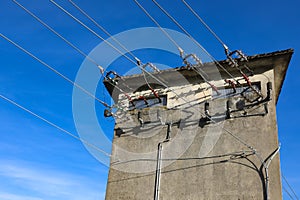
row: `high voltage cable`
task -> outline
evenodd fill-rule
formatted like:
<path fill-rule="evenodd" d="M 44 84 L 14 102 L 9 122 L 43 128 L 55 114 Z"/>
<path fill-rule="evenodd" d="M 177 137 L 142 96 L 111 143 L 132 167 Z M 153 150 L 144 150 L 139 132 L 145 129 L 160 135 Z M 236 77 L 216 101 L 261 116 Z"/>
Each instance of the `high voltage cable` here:
<path fill-rule="evenodd" d="M 108 44 L 117 51 L 121 54 L 122 56 L 123 54 L 120 52 L 119 51 L 121 50 L 118 49 L 110 43 L 107 42 L 94 31 L 81 21 L 75 17 L 61 6 L 54 1 L 52 0 L 50 0 L 53 4 L 72 18 L 77 22 L 83 26 L 99 38 Z M 111 35 L 106 29 L 101 26 L 92 18 L 76 4 L 71 1 L 70 1 L 77 9 L 87 17 L 102 30 L 109 36 L 111 36 Z M 114 41 L 115 41 L 128 53 L 133 56 L 135 60 L 140 62 L 140 60 L 136 57 L 123 45 L 117 40 L 114 37 Z M 209 82 L 201 72 L 201 70 L 195 70 L 193 67 L 193 70 L 201 76 L 205 82 L 206 82 L 214 89 L 213 85 L 209 83 Z M 131 60 L 128 56 L 124 55 L 125 57 L 132 62 L 134 60 Z M 181 49 L 177 43 L 173 40 L 174 44 L 175 42 L 177 46 L 180 50 Z M 163 84 L 164 86 L 168 88 L 169 87 L 165 84 Z M 150 74 L 156 81 L 158 79 L 156 78 L 155 78 Z M 173 38 L 169 36 L 171 35 L 168 35 L 171 40 Z M 165 30 L 164 31 L 160 26 L 161 30 L 162 30 L 166 33 Z M 144 70 L 142 70 L 143 72 L 144 74 Z M 156 23 L 159 25 L 157 22 Z"/>
<path fill-rule="evenodd" d="M 284 180 L 287 184 L 289 188 L 292 192 L 294 196 L 295 196 L 297 200 L 299 200 L 298 196 L 297 195 L 293 189 L 284 175 L 282 173 L 282 176 Z"/>
<path fill-rule="evenodd" d="M 30 15 L 44 26 L 53 33 L 69 45 L 82 55 L 85 57 L 99 68 L 102 75 L 103 75 L 106 70 L 94 60 L 85 53 L 82 51 L 72 43 L 56 31 L 46 23 L 43 21 L 38 17 L 30 11 L 24 6 L 15 0 L 11 0 L 15 3 L 21 8 L 25 11 Z M 121 93 L 125 93 L 121 88 L 115 85 L 112 86 L 114 86 L 118 89 L 119 89 Z M 130 89 L 127 85 L 124 84 L 124 86 L 129 88 Z M 111 84 L 110 81 L 109 84 Z M 120 110 L 120 107 L 119 108 Z"/>
<path fill-rule="evenodd" d="M 234 80 L 236 81 L 234 76 L 224 67 L 204 48 L 187 30 L 169 13 L 156 1 L 154 0 L 152 0 L 155 5 L 174 23 L 189 37 L 190 37 L 195 44 L 208 56 L 220 67 Z M 137 0 L 133 0 L 135 1 Z"/>
<path fill-rule="evenodd" d="M 30 52 L 25 49 L 7 37 L 0 33 L 0 36 L 10 43 L 14 45 L 14 46 L 18 48 L 25 53 L 34 59 L 39 62 L 46 67 L 61 77 L 88 95 L 100 103 L 104 106 L 110 108 L 112 107 L 108 105 L 108 104 L 98 98 L 94 95 L 92 94 L 84 88 L 78 84 L 74 82 L 70 79 L 55 69 L 48 64 L 37 57 Z"/>
<path fill-rule="evenodd" d="M 26 12 L 34 18 L 49 30 L 56 35 L 65 42 L 86 58 L 97 66 L 103 74 L 103 72 L 104 70 L 102 66 L 97 63 L 94 59 L 90 58 L 87 54 L 82 51 L 77 47 L 60 34 L 47 24 L 38 17 L 35 15 L 24 6 L 17 1 L 15 0 L 11 0 L 15 3 Z"/>
<path fill-rule="evenodd" d="M 32 115 L 48 124 L 57 129 L 63 132 L 77 140 L 78 140 L 87 145 L 100 152 L 106 156 L 111 157 L 111 155 L 105 151 L 83 139 L 70 132 L 48 120 L 44 118 L 30 110 L 22 106 L 16 102 L 0 94 L 0 98 L 1 98 L 6 101 L 15 106 Z"/>
<path fill-rule="evenodd" d="M 136 0 L 134 0 L 135 2 L 146 15 L 154 22 L 157 26 L 165 35 L 166 37 L 167 35 L 167 39 L 168 37 L 170 41 L 177 47 L 180 52 L 182 51 L 181 47 L 178 44 L 167 32 L 163 29 L 157 21 L 158 20 L 155 20 L 145 8 Z"/>
<path fill-rule="evenodd" d="M 70 13 L 57 3 L 53 0 L 51 0 L 49 1 L 62 11 L 69 16 L 78 23 L 89 31 L 97 37 L 103 41 L 112 48 L 123 56 L 131 62 L 136 65 L 136 62 L 129 57 L 109 42 L 104 39 L 103 37 L 98 34 L 84 23 Z M 126 53 L 128 53 L 127 51 Z"/>
<path fill-rule="evenodd" d="M 291 195 L 289 191 L 284 187 L 286 186 L 282 186 L 283 190 L 287 193 L 290 198 L 290 199 L 294 200 L 293 196 Z"/>
<path fill-rule="evenodd" d="M 112 39 L 122 48 L 128 53 L 135 58 L 135 59 L 138 63 L 140 60 L 129 50 L 118 40 L 111 34 L 102 26 L 98 23 L 89 15 L 75 3 L 71 0 L 68 1 L 80 12 L 91 21 L 100 29 L 107 35 Z"/>
<path fill-rule="evenodd" d="M 210 27 L 197 13 L 185 0 L 181 0 L 186 6 L 198 19 L 206 28 L 221 44 L 224 48 L 224 49 L 228 49 L 228 47 L 221 39 Z"/>
<path fill-rule="evenodd" d="M 167 37 L 172 43 L 176 46 L 180 53 L 181 54 L 183 54 L 183 50 L 177 42 L 164 30 L 158 22 L 158 21 L 154 19 L 148 11 L 136 0 L 134 0 L 135 2 L 146 15 L 150 18 Z M 203 79 L 206 83 L 207 82 L 210 87 L 214 89 L 213 85 L 210 83 L 209 82 L 205 76 L 209 76 L 201 69 L 197 70 L 193 67 L 192 66 L 192 70 L 199 74 Z M 180 55 L 182 56 L 184 55 Z M 205 74 L 202 74 L 203 73 Z"/>

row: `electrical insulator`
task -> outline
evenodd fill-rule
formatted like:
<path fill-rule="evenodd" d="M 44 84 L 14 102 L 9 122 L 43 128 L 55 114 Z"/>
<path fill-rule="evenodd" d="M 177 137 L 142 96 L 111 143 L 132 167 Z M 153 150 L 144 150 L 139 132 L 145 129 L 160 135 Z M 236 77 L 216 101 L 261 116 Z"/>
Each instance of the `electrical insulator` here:
<path fill-rule="evenodd" d="M 178 49 L 180 54 L 180 56 L 183 60 L 184 56 L 184 52 L 182 48 L 181 50 L 180 46 Z"/>
<path fill-rule="evenodd" d="M 161 100 L 161 99 L 156 91 L 152 88 L 150 88 L 150 89 L 156 98 L 158 99 L 159 103 L 163 102 Z"/>
<path fill-rule="evenodd" d="M 103 67 L 99 65 L 96 66 L 99 68 L 101 74 L 104 74 L 104 70 L 105 71 Z"/>
<path fill-rule="evenodd" d="M 226 79 L 224 80 L 226 84 L 227 82 L 230 86 L 231 84 L 231 86 L 233 89 L 233 93 L 236 93 L 236 85 L 233 81 Z"/>
<path fill-rule="evenodd" d="M 247 82 L 248 86 L 250 86 L 251 88 L 252 84 L 249 78 L 246 74 L 242 73 L 241 73 L 245 81 Z"/>

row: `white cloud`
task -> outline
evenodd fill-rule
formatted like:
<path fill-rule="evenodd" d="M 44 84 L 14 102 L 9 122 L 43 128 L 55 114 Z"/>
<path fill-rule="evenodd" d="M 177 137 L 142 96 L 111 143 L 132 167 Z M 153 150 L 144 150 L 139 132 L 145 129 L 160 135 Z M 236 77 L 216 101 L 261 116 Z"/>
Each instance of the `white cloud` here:
<path fill-rule="evenodd" d="M 0 165 L 0 179 L 10 184 L 0 184 L 0 199 L 19 200 L 19 199 L 26 200 L 37 200 L 44 199 L 42 200 L 53 199 L 59 200 L 61 199 L 66 200 L 70 199 L 71 200 L 95 200 L 104 199 L 105 190 L 104 188 L 105 184 L 101 184 L 101 180 L 95 180 L 95 177 L 85 177 L 71 172 L 67 172 L 60 170 L 54 170 L 35 164 L 35 165 L 19 162 L 0 161 L 4 164 Z M 20 191 L 17 188 L 22 188 L 23 195 Z M 102 183 L 107 181 L 105 179 Z"/>
<path fill-rule="evenodd" d="M 22 195 L 18 195 L 7 193 L 1 193 L 0 191 L 0 199 L 3 200 L 44 200 L 41 198 L 35 197 Z"/>

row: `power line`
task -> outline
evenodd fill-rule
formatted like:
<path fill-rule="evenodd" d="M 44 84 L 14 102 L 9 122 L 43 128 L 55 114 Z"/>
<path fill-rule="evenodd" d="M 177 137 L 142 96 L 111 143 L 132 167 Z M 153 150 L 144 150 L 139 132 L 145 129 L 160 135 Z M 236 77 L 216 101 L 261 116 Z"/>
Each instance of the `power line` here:
<path fill-rule="evenodd" d="M 74 16 L 53 0 L 51 0 L 49 1 L 62 11 L 69 16 L 78 23 L 89 31 L 104 42 L 116 51 L 121 55 L 123 56 L 131 62 L 136 65 L 137 63 L 125 54 L 122 52 L 117 48 L 109 42 L 104 39 L 103 37 L 98 34 L 84 23 Z M 126 53 L 128 53 L 127 51 Z"/>
<path fill-rule="evenodd" d="M 76 50 L 78 52 L 85 57 L 99 68 L 102 75 L 106 72 L 106 70 L 94 60 L 91 58 L 77 47 L 64 37 L 56 31 L 46 23 L 40 19 L 40 18 L 35 15 L 24 6 L 15 0 L 13 0 L 16 4 L 30 15 L 44 26 L 53 33 L 65 42 L 70 46 Z M 124 92 L 118 86 L 114 85 L 112 86 L 114 86 L 122 92 Z M 127 85 L 124 84 L 124 86 L 130 88 L 128 89 L 132 89 L 127 86 Z M 110 81 L 109 84 L 111 84 Z M 120 106 L 119 109 L 121 109 Z"/>
<path fill-rule="evenodd" d="M 184 56 L 184 51 L 180 46 L 170 35 L 170 34 L 165 31 L 158 22 L 158 21 L 154 19 L 148 11 L 136 0 L 134 0 L 135 2 L 142 11 L 152 20 L 170 41 L 176 46 L 179 51 L 181 56 L 184 60 L 185 63 L 185 58 L 183 58 Z M 208 78 L 208 76 L 203 70 L 199 69 L 200 70 L 195 69 L 195 67 L 192 67 L 193 72 L 194 71 L 201 76 L 204 81 L 214 90 L 216 90 L 216 87 L 207 80 L 206 75 Z M 191 56 L 196 60 L 198 64 L 201 64 L 199 59 L 193 54 L 191 54 L 187 57 Z"/>
<path fill-rule="evenodd" d="M 63 132 L 77 140 L 78 140 L 87 145 L 91 147 L 100 152 L 106 156 L 111 157 L 111 155 L 105 151 L 81 138 L 68 131 L 61 127 L 56 124 L 53 123 L 30 110 L 22 106 L 16 102 L 0 94 L 0 98 L 1 98 L 6 101 L 15 106 L 32 115 L 48 124 L 53 127 Z"/>
<path fill-rule="evenodd" d="M 77 47 L 60 34 L 47 24 L 34 14 L 30 11 L 24 6 L 17 1 L 15 0 L 11 0 L 15 3 L 26 12 L 39 22 L 45 27 L 60 38 L 61 39 L 73 48 L 79 53 L 85 57 L 90 61 L 93 63 L 100 69 L 100 70 L 102 74 L 104 70 L 102 66 L 98 64 L 95 60 L 91 58 Z"/>
<path fill-rule="evenodd" d="M 288 190 L 283 186 L 283 190 L 287 193 L 290 198 L 290 199 L 294 200 L 293 196 L 292 196 Z"/>
<path fill-rule="evenodd" d="M 154 0 L 152 0 L 153 2 L 166 16 L 182 30 L 187 36 L 191 38 L 194 43 L 209 57 L 221 68 L 234 80 L 236 81 L 234 76 L 224 67 L 204 48 L 187 30 L 169 13 L 156 1 Z"/>
<path fill-rule="evenodd" d="M 221 43 L 224 48 L 224 49 L 228 49 L 228 47 L 221 39 L 210 27 L 197 13 L 185 0 L 181 0 L 186 6 L 198 19 L 206 28 L 209 32 L 211 32 L 212 35 Z"/>
<path fill-rule="evenodd" d="M 34 59 L 39 62 L 46 67 L 70 83 L 74 86 L 76 87 L 100 103 L 104 106 L 110 108 L 112 107 L 108 105 L 108 104 L 101 100 L 78 84 L 74 82 L 70 79 L 52 67 L 48 64 L 37 57 L 30 52 L 25 49 L 7 37 L 0 33 L 0 36 L 10 43 L 14 45 L 14 46 L 18 48 L 25 53 Z"/>
<path fill-rule="evenodd" d="M 136 0 L 134 0 L 134 1 L 147 16 L 154 22 L 157 26 L 174 45 L 178 48 L 179 52 L 183 52 L 183 51 L 176 41 L 163 29 L 157 21 L 158 20 L 155 20 L 145 8 Z"/>
<path fill-rule="evenodd" d="M 288 186 L 289 188 L 292 192 L 296 199 L 299 200 L 299 199 L 293 188 L 291 186 L 285 176 L 282 174 L 282 176 L 284 180 Z"/>
<path fill-rule="evenodd" d="M 78 5 L 71 0 L 68 1 L 81 13 L 91 21 L 100 29 L 114 41 L 122 48 L 128 53 L 138 62 L 140 62 L 140 60 L 129 50 L 119 41 L 102 26 L 98 23 L 89 15 Z"/>

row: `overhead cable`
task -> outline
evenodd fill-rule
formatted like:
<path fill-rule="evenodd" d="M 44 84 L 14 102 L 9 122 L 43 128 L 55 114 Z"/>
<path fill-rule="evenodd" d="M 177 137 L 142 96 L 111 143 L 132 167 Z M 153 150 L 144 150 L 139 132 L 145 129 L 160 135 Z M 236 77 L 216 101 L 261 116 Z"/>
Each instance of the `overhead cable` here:
<path fill-rule="evenodd" d="M 53 33 L 69 45 L 82 55 L 85 57 L 94 64 L 98 67 L 102 75 L 106 72 L 104 68 L 100 65 L 93 59 L 86 54 L 73 44 L 60 34 L 51 27 L 46 23 L 40 19 L 40 18 L 35 15 L 24 6 L 15 0 L 13 0 L 17 5 L 29 14 L 44 26 Z M 119 87 L 115 85 L 112 86 L 116 87 L 121 92 L 123 93 L 124 91 Z M 130 88 L 124 83 L 124 86 L 128 88 L 128 89 L 132 89 Z M 111 82 L 107 82 L 110 84 L 111 84 Z"/>
<path fill-rule="evenodd" d="M 136 62 L 129 57 L 113 45 L 109 42 L 104 39 L 103 37 L 98 34 L 84 23 L 80 20 L 74 16 L 60 5 L 56 2 L 54 0 L 50 0 L 51 3 L 53 4 L 62 11 L 69 16 L 78 23 L 89 31 L 104 42 L 108 45 L 127 59 L 131 62 L 136 65 Z M 127 51 L 126 53 L 128 53 Z"/>
<path fill-rule="evenodd" d="M 221 39 L 210 27 L 197 13 L 185 0 L 181 0 L 186 6 L 198 19 L 206 28 L 221 44 L 224 48 L 224 49 L 228 49 L 228 47 Z"/>
<path fill-rule="evenodd" d="M 78 140 L 94 149 L 103 154 L 106 156 L 111 157 L 111 155 L 105 151 L 83 139 L 68 131 L 61 127 L 56 124 L 53 123 L 30 110 L 24 107 L 12 100 L 8 98 L 3 95 L 0 94 L 0 98 L 1 98 L 6 101 L 15 106 L 32 115 L 48 124 L 53 127 L 61 131 L 77 140 Z"/>
<path fill-rule="evenodd" d="M 296 199 L 299 200 L 299 199 L 296 193 L 292 187 L 289 183 L 286 177 L 282 174 L 282 176 L 284 180 L 288 186 L 289 188 L 292 192 Z"/>
<path fill-rule="evenodd" d="M 46 67 L 64 79 L 70 83 L 74 86 L 82 91 L 103 105 L 103 106 L 111 108 L 110 107 L 112 106 L 110 106 L 106 103 L 98 98 L 94 95 L 92 94 L 84 88 L 78 84 L 74 82 L 70 79 L 55 69 L 48 64 L 37 57 L 27 50 L 22 47 L 21 46 L 10 39 L 2 34 L 1 32 L 0 35 L 4 39 L 9 42 L 34 59 L 39 62 Z"/>
<path fill-rule="evenodd" d="M 283 189 L 288 195 L 291 200 L 294 200 L 293 196 L 291 195 L 289 191 L 284 187 L 286 186 L 282 186 Z"/>
<path fill-rule="evenodd" d="M 102 26 L 98 23 L 89 15 L 78 5 L 71 0 L 68 1 L 80 12 L 86 17 L 100 29 L 114 41 L 122 48 L 133 57 L 136 61 L 136 62 L 140 62 L 140 60 L 129 50 L 118 40 L 111 34 Z"/>
<path fill-rule="evenodd" d="M 176 46 L 180 53 L 180 55 L 183 59 L 185 64 L 187 64 L 186 62 L 186 58 L 184 58 L 184 51 L 180 46 L 170 35 L 170 34 L 165 31 L 157 21 L 151 15 L 137 0 L 134 0 L 135 2 L 142 11 L 150 18 L 167 37 L 172 43 Z M 217 88 L 212 84 L 208 81 L 206 77 L 209 76 L 202 70 L 203 71 L 195 69 L 195 67 L 192 67 L 192 70 L 199 74 L 204 81 L 214 90 L 217 92 Z M 192 56 L 197 62 L 200 66 L 202 64 L 198 58 L 193 54 L 190 54 L 186 56 L 187 57 Z"/>
<path fill-rule="evenodd" d="M 77 47 L 60 34 L 51 27 L 30 11 L 24 6 L 17 1 L 15 0 L 11 0 L 15 3 L 21 8 L 34 18 L 49 30 L 56 35 L 65 42 L 73 48 L 79 53 L 85 57 L 90 61 L 96 65 L 100 70 L 100 71 L 103 75 L 104 71 L 104 70 L 102 66 L 98 64 L 95 60 L 91 58 Z"/>
<path fill-rule="evenodd" d="M 221 68 L 233 79 L 235 80 L 235 77 L 224 67 L 204 48 L 187 30 L 169 13 L 156 1 L 154 0 L 152 0 L 153 2 L 166 16 L 182 30 L 201 50 L 209 57 Z"/>

